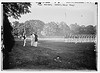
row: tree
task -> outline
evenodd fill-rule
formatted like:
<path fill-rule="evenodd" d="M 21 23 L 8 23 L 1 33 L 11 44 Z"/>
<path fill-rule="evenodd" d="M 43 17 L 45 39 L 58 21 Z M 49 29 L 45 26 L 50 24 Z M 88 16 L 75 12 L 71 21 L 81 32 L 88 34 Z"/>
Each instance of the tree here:
<path fill-rule="evenodd" d="M 23 35 L 24 31 L 25 33 L 24 28 L 25 24 L 23 23 L 19 23 L 19 25 L 17 29 L 18 31 L 18 35 Z"/>
<path fill-rule="evenodd" d="M 25 28 L 27 33 L 25 33 L 29 35 L 32 34 L 30 33 L 37 32 L 38 36 L 41 36 L 41 31 L 42 31 L 45 24 L 43 21 L 37 20 L 28 20 L 30 21 L 26 21 L 25 24 Z"/>
<path fill-rule="evenodd" d="M 3 64 L 3 69 L 8 69 L 9 67 L 9 51 L 10 53 L 14 45 L 14 38 L 11 32 L 12 32 L 12 28 L 13 29 L 8 19 L 8 17 L 12 17 L 11 16 L 16 19 L 20 19 L 18 18 L 21 17 L 21 14 L 25 14 L 30 12 L 29 9 L 30 6 L 31 8 L 31 4 L 26 2 L 7 2 L 9 3 L 5 2 L 2 2 L 3 8 L 3 43 L 5 48 L 3 48 L 3 53 L 4 57 Z"/>
<path fill-rule="evenodd" d="M 59 26 L 60 30 L 60 35 L 61 33 L 64 37 L 65 36 L 70 33 L 70 29 L 68 25 L 64 22 L 60 22 Z"/>
<path fill-rule="evenodd" d="M 96 27 L 92 26 L 93 25 L 88 25 L 86 28 L 86 33 L 89 34 L 96 34 Z"/>
<path fill-rule="evenodd" d="M 68 25 L 64 22 L 59 23 L 51 22 L 49 23 L 47 23 L 44 27 L 42 33 L 43 35 L 50 36 L 65 36 L 70 33 L 70 29 Z"/>
<path fill-rule="evenodd" d="M 76 24 L 72 24 L 70 25 L 71 31 L 71 33 L 74 34 L 91 34 L 95 35 L 96 33 L 96 26 L 90 25 L 86 26 L 82 25 L 81 26 Z"/>
<path fill-rule="evenodd" d="M 13 36 L 17 36 L 17 38 L 20 34 L 22 36 L 25 31 L 24 32 L 25 24 L 26 23 L 19 23 L 18 21 L 14 21 L 16 22 L 13 22 L 13 32 L 12 30 Z"/>
<path fill-rule="evenodd" d="M 71 24 L 71 26 L 70 24 L 71 34 L 78 34 L 79 32 L 80 27 L 76 22 L 75 24 Z"/>
<path fill-rule="evenodd" d="M 16 19 L 20 19 L 18 18 L 21 17 L 22 14 L 25 14 L 30 12 L 29 7 L 31 7 L 31 4 L 26 2 L 16 2 L 18 3 L 14 2 L 16 3 L 12 2 L 7 2 L 9 3 L 4 2 L 2 3 L 3 5 L 3 13 L 7 16 L 11 17 L 11 16 Z"/>
<path fill-rule="evenodd" d="M 28 36 L 30 36 L 34 31 L 33 27 L 31 26 L 30 21 L 27 21 L 23 24 L 25 24 L 24 28 L 25 30 L 25 34 Z"/>
<path fill-rule="evenodd" d="M 20 25 L 18 21 L 14 21 L 16 22 L 13 22 L 13 26 L 11 27 L 13 27 L 13 31 L 11 32 L 13 32 L 13 36 L 18 36 L 19 34 L 19 30 L 18 32 L 19 25 Z"/>
<path fill-rule="evenodd" d="M 86 34 L 86 27 L 83 25 L 79 27 L 78 32 L 79 30 L 78 34 Z"/>
<path fill-rule="evenodd" d="M 48 23 L 44 26 L 43 31 L 42 31 L 45 36 L 56 36 L 57 31 L 56 31 L 58 27 L 56 23 L 55 22 L 52 22 Z"/>

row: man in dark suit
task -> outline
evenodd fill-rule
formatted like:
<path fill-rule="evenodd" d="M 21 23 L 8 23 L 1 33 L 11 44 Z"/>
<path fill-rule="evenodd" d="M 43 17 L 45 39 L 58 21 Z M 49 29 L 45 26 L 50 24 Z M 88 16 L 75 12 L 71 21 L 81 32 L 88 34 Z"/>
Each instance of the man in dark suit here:
<path fill-rule="evenodd" d="M 38 37 L 37 32 L 33 35 L 35 35 L 35 39 L 34 46 L 37 47 L 38 41 Z"/>

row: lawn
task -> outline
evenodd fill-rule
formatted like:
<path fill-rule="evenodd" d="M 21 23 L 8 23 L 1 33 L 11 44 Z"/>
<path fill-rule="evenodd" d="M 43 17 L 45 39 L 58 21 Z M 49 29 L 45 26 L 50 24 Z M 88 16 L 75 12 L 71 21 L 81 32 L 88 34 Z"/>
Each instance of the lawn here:
<path fill-rule="evenodd" d="M 23 45 L 23 42 L 21 41 L 16 41 L 15 46 L 13 48 L 12 52 L 10 54 L 10 64 L 12 69 L 24 69 L 41 70 L 55 70 L 53 69 L 60 70 L 96 70 L 97 68 L 96 62 L 97 63 L 96 59 L 97 55 L 96 57 L 96 51 L 95 51 L 96 49 L 94 45 L 96 44 L 94 43 L 75 43 L 77 44 L 73 43 L 61 42 L 45 41 L 39 41 L 38 47 L 36 47 L 30 46 L 30 41 L 28 41 L 25 47 L 21 46 Z"/>

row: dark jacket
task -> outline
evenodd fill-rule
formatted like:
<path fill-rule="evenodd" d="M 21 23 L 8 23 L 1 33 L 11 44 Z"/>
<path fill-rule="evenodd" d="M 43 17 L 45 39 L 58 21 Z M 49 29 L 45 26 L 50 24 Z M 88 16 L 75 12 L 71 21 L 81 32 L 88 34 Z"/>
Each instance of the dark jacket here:
<path fill-rule="evenodd" d="M 23 38 L 26 39 L 26 37 L 27 36 L 23 35 Z"/>
<path fill-rule="evenodd" d="M 35 42 L 38 41 L 38 37 L 37 34 L 33 34 L 35 35 Z"/>

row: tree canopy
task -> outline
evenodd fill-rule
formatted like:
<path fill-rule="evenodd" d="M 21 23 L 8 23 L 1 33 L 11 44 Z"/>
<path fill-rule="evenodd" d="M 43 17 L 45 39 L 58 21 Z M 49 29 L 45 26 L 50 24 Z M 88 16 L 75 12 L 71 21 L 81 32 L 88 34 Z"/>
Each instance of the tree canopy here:
<path fill-rule="evenodd" d="M 31 13 L 30 12 L 29 7 L 31 7 L 31 3 L 27 2 L 2 2 L 3 6 L 3 13 L 10 17 L 12 16 L 13 18 L 18 19 L 19 19 L 20 16 L 21 18 L 21 14 Z"/>
<path fill-rule="evenodd" d="M 13 34 L 17 36 L 20 35 L 22 35 L 24 33 L 27 35 L 25 36 L 30 36 L 33 32 L 37 32 L 38 35 L 41 36 L 41 31 L 42 31 L 45 24 L 45 23 L 39 20 L 30 20 L 23 23 L 19 23 L 18 21 L 13 22 Z M 24 30 L 25 28 L 25 32 Z"/>

